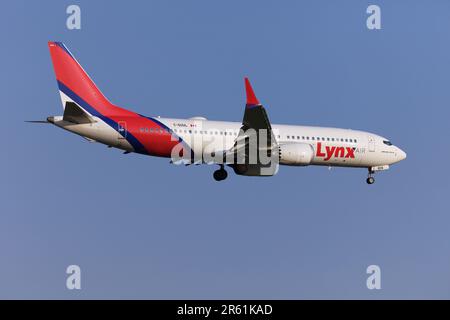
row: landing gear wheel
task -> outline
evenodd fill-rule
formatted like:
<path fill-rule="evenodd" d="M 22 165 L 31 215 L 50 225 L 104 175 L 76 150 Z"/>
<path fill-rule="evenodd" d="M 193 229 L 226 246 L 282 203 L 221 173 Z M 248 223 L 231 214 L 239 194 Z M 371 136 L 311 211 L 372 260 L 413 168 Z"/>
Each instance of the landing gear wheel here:
<path fill-rule="evenodd" d="M 366 180 L 367 184 L 371 185 L 372 184 L 376 181 L 375 180 L 373 176 L 375 174 L 375 170 L 374 172 L 371 168 L 368 168 L 368 178 Z"/>
<path fill-rule="evenodd" d="M 217 181 L 221 181 L 226 179 L 228 174 L 227 175 L 227 171 L 225 169 L 221 168 L 221 169 L 215 171 L 213 175 L 214 179 Z"/>
<path fill-rule="evenodd" d="M 366 181 L 368 185 L 369 184 L 370 185 L 374 183 L 375 181 L 374 177 L 368 177 Z"/>

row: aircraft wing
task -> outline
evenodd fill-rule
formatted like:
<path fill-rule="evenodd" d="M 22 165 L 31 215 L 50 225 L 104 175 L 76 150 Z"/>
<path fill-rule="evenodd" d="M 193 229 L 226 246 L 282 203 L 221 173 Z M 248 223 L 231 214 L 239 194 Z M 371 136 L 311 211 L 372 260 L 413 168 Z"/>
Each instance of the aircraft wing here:
<path fill-rule="evenodd" d="M 225 153 L 226 162 L 239 174 L 250 175 L 273 175 L 277 172 L 279 156 L 278 145 L 265 109 L 260 103 L 256 97 L 248 78 L 245 78 L 245 84 L 247 99 L 246 106 L 241 129 L 233 147 Z"/>

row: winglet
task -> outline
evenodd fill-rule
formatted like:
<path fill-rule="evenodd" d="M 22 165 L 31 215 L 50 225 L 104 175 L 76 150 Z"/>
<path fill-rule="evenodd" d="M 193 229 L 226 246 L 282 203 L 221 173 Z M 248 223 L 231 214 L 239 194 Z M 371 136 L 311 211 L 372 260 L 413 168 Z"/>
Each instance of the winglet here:
<path fill-rule="evenodd" d="M 249 107 L 259 106 L 260 104 L 254 92 L 250 83 L 249 79 L 246 76 L 245 81 L 245 86 L 247 98 L 246 106 Z"/>

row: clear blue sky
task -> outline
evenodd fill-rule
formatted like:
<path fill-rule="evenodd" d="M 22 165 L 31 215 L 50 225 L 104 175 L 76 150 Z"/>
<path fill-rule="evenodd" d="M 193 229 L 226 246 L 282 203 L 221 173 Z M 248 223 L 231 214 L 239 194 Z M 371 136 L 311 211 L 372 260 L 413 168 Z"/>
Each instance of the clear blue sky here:
<path fill-rule="evenodd" d="M 206 1 L 3 1 L 0 31 L 2 41 L 0 82 L 3 114 L 0 200 L 0 298 L 403 298 L 450 298 L 450 247 L 449 176 L 447 167 L 450 109 L 450 1 Z M 87 142 L 53 126 L 25 124 L 23 120 L 42 119 L 62 112 L 46 41 L 64 41 L 104 93 L 115 103 L 146 115 L 176 117 L 204 116 L 210 119 L 241 121 L 244 108 L 243 76 L 249 76 L 273 123 L 333 126 L 366 130 L 384 135 L 408 153 L 407 160 L 378 175 L 375 186 L 365 185 L 366 170 L 283 167 L 274 178 L 249 178 L 232 175 L 222 184 L 212 180 L 213 166 L 183 167 L 170 165 L 168 160 L 129 154 Z M 82 9 L 82 30 L 70 32 L 66 27 L 66 7 L 75 2 Z M 82 268 L 82 291 L 67 291 L 65 268 L 74 263 Z M 382 11 L 382 31 L 369 31 L 366 27 L 367 5 L 379 4 Z M 366 267 L 373 264 L 382 267 L 382 290 L 369 291 L 366 287 Z"/>

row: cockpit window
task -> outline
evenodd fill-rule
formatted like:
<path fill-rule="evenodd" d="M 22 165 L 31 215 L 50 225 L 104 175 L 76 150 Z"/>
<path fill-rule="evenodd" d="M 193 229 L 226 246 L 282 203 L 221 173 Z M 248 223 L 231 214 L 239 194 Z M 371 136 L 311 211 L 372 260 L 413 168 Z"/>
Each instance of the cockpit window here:
<path fill-rule="evenodd" d="M 388 140 L 384 140 L 383 143 L 389 146 L 392 146 L 392 143 L 389 141 Z"/>

